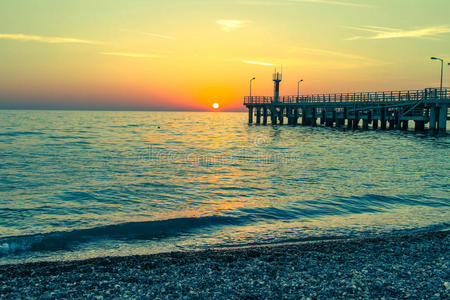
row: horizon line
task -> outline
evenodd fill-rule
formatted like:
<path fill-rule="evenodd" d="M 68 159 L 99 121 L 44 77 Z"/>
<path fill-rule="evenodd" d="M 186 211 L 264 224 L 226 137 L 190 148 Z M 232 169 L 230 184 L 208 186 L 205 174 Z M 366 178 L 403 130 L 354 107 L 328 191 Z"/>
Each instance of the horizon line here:
<path fill-rule="evenodd" d="M 119 111 L 140 112 L 138 111 L 147 112 L 152 112 L 150 111 L 159 112 L 246 112 L 245 108 L 237 110 L 228 109 L 217 109 L 219 110 L 207 109 L 202 110 L 198 109 L 179 109 L 157 108 L 110 108 L 112 107 L 99 108 L 85 107 L 87 108 L 79 107 L 70 108 L 66 107 L 0 107 L 0 110 L 17 110 L 48 111 Z"/>

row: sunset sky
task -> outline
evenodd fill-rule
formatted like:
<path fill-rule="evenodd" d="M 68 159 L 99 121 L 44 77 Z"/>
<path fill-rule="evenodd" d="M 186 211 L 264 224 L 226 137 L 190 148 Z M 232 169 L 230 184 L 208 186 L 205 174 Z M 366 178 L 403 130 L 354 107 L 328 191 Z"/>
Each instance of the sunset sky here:
<path fill-rule="evenodd" d="M 450 19 L 450 1 L 444 0 L 175 0 L 2 0 L 0 6 L 0 107 L 139 108 L 159 109 L 208 110 L 214 102 L 219 102 L 224 110 L 242 109 L 242 97 L 249 94 L 249 79 L 255 76 L 253 95 L 272 95 L 271 75 L 276 67 L 283 66 L 284 78 L 281 87 L 281 95 L 296 94 L 297 80 L 303 79 L 302 93 L 316 93 L 416 89 L 439 85 L 440 67 L 438 62 L 429 60 L 431 55 L 446 59 L 444 85 L 450 86 Z"/>

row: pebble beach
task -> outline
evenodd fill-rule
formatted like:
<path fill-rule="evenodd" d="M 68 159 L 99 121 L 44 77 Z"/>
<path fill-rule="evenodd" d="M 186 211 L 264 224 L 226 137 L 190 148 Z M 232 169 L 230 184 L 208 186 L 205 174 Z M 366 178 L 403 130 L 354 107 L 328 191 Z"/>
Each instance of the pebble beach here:
<path fill-rule="evenodd" d="M 229 249 L 218 249 L 189 252 L 177 252 L 140 256 L 98 258 L 81 261 L 45 262 L 0 266 L 0 297 L 5 299 L 28 298 L 53 299 L 75 298 L 92 299 L 126 298 L 143 299 L 329 299 L 337 298 L 418 299 L 448 299 L 450 288 L 449 231 L 440 231 L 348 240 L 326 241 Z"/>

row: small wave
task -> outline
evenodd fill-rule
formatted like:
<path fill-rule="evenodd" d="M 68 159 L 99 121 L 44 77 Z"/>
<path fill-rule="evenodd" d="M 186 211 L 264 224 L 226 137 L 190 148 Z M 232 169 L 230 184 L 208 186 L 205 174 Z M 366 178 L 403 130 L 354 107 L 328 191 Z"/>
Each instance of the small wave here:
<path fill-rule="evenodd" d="M 414 195 L 404 195 L 390 196 L 371 194 L 367 194 L 362 196 L 355 196 L 340 198 L 346 209 L 351 213 L 355 213 L 371 211 L 379 211 L 400 206 L 400 205 L 415 206 L 444 207 L 449 206 L 448 199 L 433 197 L 423 198 L 425 197 Z"/>
<path fill-rule="evenodd" d="M 319 198 L 312 200 L 300 200 L 288 206 L 280 207 L 244 207 L 235 209 L 240 213 L 244 214 L 253 221 L 259 221 L 278 220 L 287 221 L 297 219 L 313 219 L 324 216 L 351 215 L 365 213 L 374 213 L 388 211 L 391 209 L 407 206 L 449 207 L 448 200 L 439 198 L 432 198 L 424 199 L 409 195 L 393 197 L 371 194 L 359 196 Z M 279 197 L 280 193 L 272 196 Z"/>
<path fill-rule="evenodd" d="M 98 201 L 99 199 L 94 194 L 90 192 L 76 191 L 69 191 L 71 192 L 66 192 L 60 195 L 59 196 L 60 199 L 64 201 L 82 202 L 87 201 Z"/>
<path fill-rule="evenodd" d="M 442 231 L 446 231 L 450 230 L 450 223 L 445 223 L 433 224 L 433 225 L 415 228 L 411 228 L 398 230 L 394 229 L 390 231 L 383 231 L 379 232 L 373 231 L 363 231 L 350 234 L 341 233 L 325 235 L 314 235 L 295 238 L 276 238 L 269 241 L 254 241 L 245 243 L 226 244 L 228 243 L 213 245 L 213 248 L 219 249 L 222 248 L 234 248 L 247 247 L 271 245 L 277 245 L 297 243 L 314 242 L 337 240 L 359 239 L 364 238 L 387 237 L 397 235 L 405 235 L 417 233 L 435 232 Z"/>
<path fill-rule="evenodd" d="M 91 139 L 95 137 L 78 136 L 68 136 L 58 135 L 60 136 L 56 135 L 51 135 L 47 137 L 50 139 L 60 139 L 64 140 L 68 139 L 72 140 L 77 139 L 86 139 L 91 138 Z"/>
<path fill-rule="evenodd" d="M 282 209 L 274 207 L 256 207 L 254 208 L 240 208 L 239 211 L 247 214 L 249 218 L 253 219 L 254 221 L 269 220 L 290 220 L 298 218 L 298 214 L 292 210 L 286 209 Z"/>
<path fill-rule="evenodd" d="M 12 136 L 29 135 L 40 135 L 45 133 L 40 132 L 22 131 L 17 131 L 15 132 L 0 132 L 0 136 Z"/>
<path fill-rule="evenodd" d="M 123 125 L 112 125 L 107 127 L 112 128 L 129 128 L 138 127 L 142 127 L 142 125 L 136 124 L 125 124 Z"/>
<path fill-rule="evenodd" d="M 49 233 L 24 236 L 8 237 L 0 239 L 0 257 L 20 252 L 49 251 L 67 250 L 78 244 L 104 239 L 129 240 L 144 240 L 161 239 L 167 237 L 179 235 L 190 232 L 203 227 L 225 225 L 236 225 L 244 223 L 244 219 L 237 217 L 213 216 L 193 218 L 180 218 L 156 221 L 138 222 L 125 223 L 92 228 L 63 232 L 53 232 Z"/>

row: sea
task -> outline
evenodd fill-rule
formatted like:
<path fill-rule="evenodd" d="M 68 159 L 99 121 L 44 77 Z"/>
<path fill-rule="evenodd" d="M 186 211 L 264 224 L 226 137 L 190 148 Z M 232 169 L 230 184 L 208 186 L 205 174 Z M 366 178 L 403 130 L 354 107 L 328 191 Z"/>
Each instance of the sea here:
<path fill-rule="evenodd" d="M 450 223 L 450 137 L 410 131 L 367 131 L 317 127 L 248 125 L 246 112 L 172 112 L 0 110 L 0 264 L 20 263 L 35 261 L 64 261 L 109 256 L 139 255 L 175 251 L 183 251 L 377 236 L 435 230 L 448 230 Z"/>

